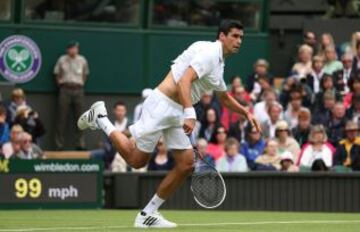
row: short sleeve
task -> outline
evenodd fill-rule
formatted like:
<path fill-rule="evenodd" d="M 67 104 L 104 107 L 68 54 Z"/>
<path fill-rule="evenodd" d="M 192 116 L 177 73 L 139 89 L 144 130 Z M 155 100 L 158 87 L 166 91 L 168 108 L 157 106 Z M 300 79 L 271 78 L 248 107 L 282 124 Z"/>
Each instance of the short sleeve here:
<path fill-rule="evenodd" d="M 86 59 L 84 57 L 84 73 L 85 75 L 89 75 L 89 71 L 90 73 L 88 63 Z"/>
<path fill-rule="evenodd" d="M 211 73 L 214 66 L 214 54 L 208 51 L 201 51 L 191 60 L 190 65 L 195 71 L 196 72 L 199 79 L 203 78 L 205 76 L 210 74 Z"/>
<path fill-rule="evenodd" d="M 61 62 L 61 56 L 57 61 L 54 68 L 53 73 L 56 75 L 60 74 Z"/>
<path fill-rule="evenodd" d="M 216 91 L 222 92 L 227 91 L 227 87 L 225 82 L 223 78 L 222 77 L 220 83 L 215 90 Z"/>

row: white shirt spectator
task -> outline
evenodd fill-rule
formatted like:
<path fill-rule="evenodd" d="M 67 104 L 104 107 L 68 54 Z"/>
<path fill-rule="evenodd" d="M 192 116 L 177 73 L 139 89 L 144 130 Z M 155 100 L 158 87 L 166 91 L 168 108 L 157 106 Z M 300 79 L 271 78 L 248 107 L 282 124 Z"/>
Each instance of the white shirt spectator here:
<path fill-rule="evenodd" d="M 261 102 L 256 103 L 254 107 L 254 116 L 262 123 L 267 122 L 265 121 L 270 120 L 269 116 L 267 112 L 266 103 L 265 101 L 261 101 Z"/>
<path fill-rule="evenodd" d="M 195 71 L 197 73 L 198 79 L 192 83 L 191 90 L 192 103 L 195 104 L 200 101 L 201 98 L 204 93 L 212 90 L 219 91 L 225 91 L 227 90 L 225 82 L 223 78 L 224 68 L 224 61 L 223 56 L 222 45 L 220 41 L 211 42 L 205 41 L 198 41 L 189 46 L 185 51 L 174 60 L 171 69 L 175 82 L 177 83 L 190 65 Z"/>
<path fill-rule="evenodd" d="M 307 146 L 304 150 L 300 160 L 300 166 L 309 167 L 310 169 L 314 161 L 318 159 L 322 159 L 327 167 L 332 167 L 333 155 L 331 150 L 327 145 L 323 144 L 320 150 L 314 150 L 313 146 L 311 145 Z"/>
<path fill-rule="evenodd" d="M 244 172 L 248 171 L 247 161 L 246 160 L 244 156 L 240 154 L 237 155 L 233 157 L 225 156 L 224 156 L 217 160 L 216 163 L 216 167 L 219 172 Z"/>

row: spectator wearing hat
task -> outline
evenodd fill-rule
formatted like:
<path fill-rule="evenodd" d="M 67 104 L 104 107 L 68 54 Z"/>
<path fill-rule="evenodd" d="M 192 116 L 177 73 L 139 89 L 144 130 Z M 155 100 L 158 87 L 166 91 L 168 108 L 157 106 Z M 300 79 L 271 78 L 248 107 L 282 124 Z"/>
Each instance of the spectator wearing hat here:
<path fill-rule="evenodd" d="M 300 147 L 297 141 L 292 137 L 290 133 L 290 129 L 288 124 L 285 120 L 281 120 L 277 122 L 275 134 L 276 140 L 278 142 L 279 152 L 281 154 L 286 151 L 289 151 L 293 156 L 293 160 L 297 160 L 298 157 L 300 152 Z"/>
<path fill-rule="evenodd" d="M 279 145 L 277 141 L 273 139 L 267 140 L 266 147 L 263 154 L 258 157 L 255 161 L 256 165 L 256 170 L 280 170 L 281 167 L 280 164 L 281 159 L 278 146 Z"/>
<path fill-rule="evenodd" d="M 324 73 L 323 70 L 324 65 L 324 61 L 323 57 L 317 55 L 313 57 L 312 62 L 312 70 L 310 74 L 306 77 L 306 82 L 307 86 L 309 86 L 314 94 L 316 94 L 321 91 L 320 86 L 320 82 L 322 78 Z"/>
<path fill-rule="evenodd" d="M 20 88 L 14 88 L 16 89 L 12 90 L 11 97 L 11 101 L 9 105 L 7 107 L 7 120 L 6 120 L 9 124 L 10 126 L 13 125 L 14 119 L 15 121 L 16 113 L 18 107 L 23 106 L 28 108 L 31 109 L 31 107 L 27 104 L 26 99 L 25 92 Z"/>
<path fill-rule="evenodd" d="M 303 44 L 298 50 L 298 62 L 293 65 L 292 69 L 292 73 L 296 74 L 296 76 L 300 81 L 300 77 L 305 77 L 311 73 L 312 71 L 312 61 L 313 49 L 309 45 Z"/>
<path fill-rule="evenodd" d="M 276 126 L 277 122 L 282 119 L 282 115 L 283 109 L 280 103 L 276 102 L 272 102 L 268 108 L 268 111 L 269 119 L 263 123 L 262 124 L 262 129 L 263 135 L 265 139 L 271 139 L 275 138 L 275 134 Z"/>
<path fill-rule="evenodd" d="M 335 88 L 343 94 L 343 95 L 349 92 L 350 90 L 348 86 L 348 82 L 351 76 L 352 72 L 352 55 L 348 53 L 346 53 L 342 56 L 341 60 L 343 64 L 343 69 L 337 71 L 333 73 L 334 82 Z"/>
<path fill-rule="evenodd" d="M 137 122 L 140 118 L 142 110 L 142 107 L 143 103 L 147 97 L 151 94 L 152 90 L 153 89 L 147 88 L 143 90 L 142 91 L 142 101 L 135 106 L 134 113 L 133 123 Z"/>
<path fill-rule="evenodd" d="M 293 157 L 291 153 L 287 151 L 284 151 L 280 156 L 280 170 L 286 172 L 298 172 L 299 170 L 299 169 L 294 163 Z"/>
<path fill-rule="evenodd" d="M 297 163 L 299 167 L 304 167 L 310 169 L 317 169 L 317 167 L 314 167 L 314 163 L 319 166 L 320 163 L 324 163 L 327 168 L 332 167 L 333 163 L 333 154 L 335 149 L 332 145 L 327 142 L 327 136 L 326 131 L 323 125 L 314 125 L 311 129 L 309 136 L 308 143 L 304 145 L 302 149 Z M 314 162 L 320 160 L 320 162 Z"/>
<path fill-rule="evenodd" d="M 249 124 L 246 128 L 246 133 L 245 142 L 242 143 L 240 147 L 240 154 L 244 155 L 247 161 L 248 166 L 251 170 L 255 170 L 256 168 L 255 160 L 262 154 L 263 154 L 266 144 L 264 139 L 262 139 L 261 135 L 255 128 L 250 125 Z"/>
<path fill-rule="evenodd" d="M 329 121 L 325 124 L 325 128 L 326 128 L 329 141 L 335 147 L 337 146 L 339 141 L 344 137 L 344 129 L 346 122 L 346 111 L 345 107 L 342 102 L 337 102 L 334 106 L 331 111 L 331 116 Z"/>
<path fill-rule="evenodd" d="M 216 167 L 218 171 L 223 172 L 244 172 L 248 171 L 248 168 L 246 160 L 244 156 L 240 154 L 239 153 L 239 142 L 234 138 L 228 138 L 225 144 L 225 153 L 226 155 L 220 158 L 216 161 Z"/>
<path fill-rule="evenodd" d="M 349 119 L 356 122 L 360 125 L 360 93 L 356 94 L 353 94 L 352 97 L 351 104 L 346 113 L 348 119 Z"/>
<path fill-rule="evenodd" d="M 259 88 L 258 84 L 258 79 L 260 76 L 265 77 L 270 80 L 270 84 L 272 84 L 272 76 L 269 72 L 269 62 L 264 59 L 258 59 L 254 64 L 254 72 L 247 78 L 246 89 L 249 93 L 253 92 L 254 88 Z"/>
<path fill-rule="evenodd" d="M 64 136 L 65 128 L 68 128 L 67 121 L 70 108 L 72 108 L 76 119 L 80 117 L 83 111 L 84 95 L 84 86 L 89 74 L 89 69 L 87 61 L 84 56 L 79 54 L 79 43 L 75 41 L 71 41 L 67 47 L 67 54 L 61 56 L 58 60 L 54 68 L 54 72 L 56 80 L 56 83 L 59 89 L 58 106 L 58 116 L 56 128 L 55 140 L 56 148 L 61 151 L 64 147 Z M 77 129 L 76 136 L 76 147 L 80 150 L 85 149 L 85 143 L 83 133 Z"/>
<path fill-rule="evenodd" d="M 298 117 L 298 123 L 296 127 L 292 129 L 292 134 L 294 138 L 299 144 L 300 148 L 301 147 L 307 142 L 311 127 L 311 113 L 309 109 L 302 107 L 299 112 Z"/>
<path fill-rule="evenodd" d="M 346 137 L 340 141 L 338 147 L 337 145 L 336 151 L 334 155 L 334 165 L 339 165 L 352 168 L 354 170 L 360 170 L 360 145 L 359 126 L 357 122 L 351 121 L 347 121 L 345 128 L 345 133 Z"/>

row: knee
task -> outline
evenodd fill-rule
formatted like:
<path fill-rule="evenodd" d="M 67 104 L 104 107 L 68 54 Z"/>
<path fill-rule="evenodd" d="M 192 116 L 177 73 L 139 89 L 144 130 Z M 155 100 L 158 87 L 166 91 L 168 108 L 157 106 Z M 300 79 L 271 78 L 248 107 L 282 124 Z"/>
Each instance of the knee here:
<path fill-rule="evenodd" d="M 140 158 L 134 157 L 135 158 L 131 158 L 128 162 L 129 165 L 134 168 L 137 169 L 145 167 L 147 165 L 148 159 L 144 158 Z"/>
<path fill-rule="evenodd" d="M 177 164 L 176 167 L 179 173 L 183 174 L 184 175 L 190 175 L 192 173 L 193 169 L 193 162 L 191 161 L 185 161 L 187 162 L 182 162 Z"/>

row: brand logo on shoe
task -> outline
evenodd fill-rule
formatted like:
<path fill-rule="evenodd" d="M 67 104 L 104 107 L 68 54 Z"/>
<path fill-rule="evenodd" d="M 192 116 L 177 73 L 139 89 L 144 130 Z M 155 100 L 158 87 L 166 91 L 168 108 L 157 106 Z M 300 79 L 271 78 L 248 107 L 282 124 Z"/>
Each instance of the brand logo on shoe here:
<path fill-rule="evenodd" d="M 38 73 L 41 67 L 41 53 L 39 48 L 33 40 L 28 37 L 21 35 L 14 35 L 7 38 L 1 42 L 0 47 L 0 74 L 6 79 L 11 82 L 16 83 L 24 83 L 29 81 L 33 79 Z"/>

